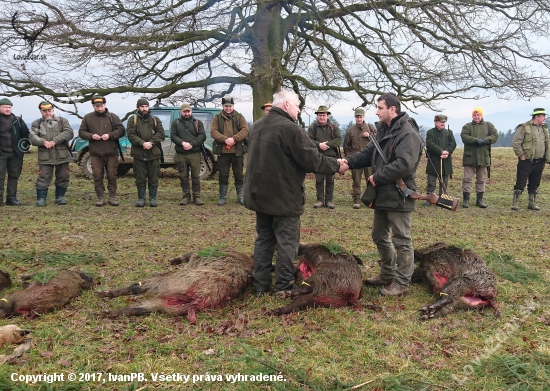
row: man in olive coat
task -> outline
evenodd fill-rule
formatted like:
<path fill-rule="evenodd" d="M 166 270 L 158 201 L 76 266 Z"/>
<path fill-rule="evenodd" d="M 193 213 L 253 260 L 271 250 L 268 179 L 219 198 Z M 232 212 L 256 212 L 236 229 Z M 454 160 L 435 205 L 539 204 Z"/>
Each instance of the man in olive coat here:
<path fill-rule="evenodd" d="M 343 148 L 344 148 L 345 157 L 360 151 L 366 147 L 370 141 L 370 137 L 376 133 L 374 126 L 365 123 L 364 118 L 365 112 L 363 108 L 357 108 L 355 111 L 355 118 L 356 124 L 348 128 L 344 140 Z M 352 170 L 352 186 L 353 208 L 358 209 L 360 208 L 361 186 L 362 177 L 364 176 L 365 182 L 372 173 L 371 167 L 364 167 L 366 168 Z"/>
<path fill-rule="evenodd" d="M 330 112 L 326 106 L 320 106 L 316 112 L 317 119 L 308 129 L 308 136 L 315 144 L 324 156 L 335 157 L 339 157 L 339 148 L 342 142 L 341 132 L 338 125 L 332 123 L 329 119 Z M 313 208 L 319 208 L 326 206 L 331 209 L 334 209 L 333 197 L 334 189 L 334 174 L 327 175 L 315 173 L 316 183 L 316 202 Z"/>
<path fill-rule="evenodd" d="M 89 141 L 89 151 L 91 158 L 92 170 L 95 190 L 97 197 L 96 206 L 100 207 L 104 205 L 104 187 L 103 180 L 105 170 L 107 174 L 109 197 L 109 204 L 113 206 L 120 205 L 116 199 L 117 181 L 117 175 L 119 148 L 118 140 L 125 135 L 125 129 L 119 117 L 115 114 L 109 112 L 105 105 L 107 100 L 101 96 L 95 96 L 92 101 L 94 111 L 84 116 L 79 129 L 79 137 L 85 140 Z"/>
<path fill-rule="evenodd" d="M 50 102 L 44 101 L 39 104 L 39 109 L 42 117 L 34 121 L 31 126 L 30 139 L 33 145 L 38 146 L 38 158 L 39 172 L 36 184 L 37 201 L 36 206 L 46 206 L 48 188 L 51 183 L 54 170 L 56 178 L 55 183 L 56 188 L 55 193 L 55 202 L 58 206 L 68 203 L 64 197 L 69 184 L 69 163 L 73 160 L 71 152 L 68 147 L 68 143 L 74 136 L 73 131 L 67 119 L 55 115 L 53 106 Z"/>
<path fill-rule="evenodd" d="M 396 180 L 402 179 L 409 190 L 416 191 L 417 187 L 415 182 L 416 172 L 422 153 L 422 141 L 419 134 L 411 125 L 407 113 L 401 111 L 400 102 L 395 94 L 385 93 L 378 98 L 376 114 L 379 118 L 376 137 L 385 156 L 389 158 L 388 165 L 384 163 L 372 142 L 363 150 L 341 161 L 353 169 L 371 166 L 374 173 L 367 180 L 376 190 L 376 197 L 373 203 L 374 213 L 372 228 L 372 238 L 378 249 L 381 265 L 380 275 L 366 279 L 365 283 L 372 286 L 386 286 L 379 290 L 382 295 L 398 296 L 407 293 L 414 269 L 414 253 L 411 233 L 412 213 L 415 209 L 416 200 L 401 193 L 396 187 Z M 340 174 L 348 167 L 344 166 Z"/>
<path fill-rule="evenodd" d="M 187 103 L 182 103 L 180 110 L 180 117 L 172 122 L 171 129 L 171 139 L 175 146 L 176 153 L 175 160 L 180 177 L 180 182 L 183 194 L 183 200 L 178 204 L 183 206 L 189 204 L 191 197 L 189 182 L 189 172 L 191 172 L 191 178 L 194 204 L 201 206 L 203 202 L 200 197 L 200 191 L 201 147 L 206 140 L 206 136 L 203 122 L 194 118 L 192 114 L 192 107 Z"/>
<path fill-rule="evenodd" d="M 160 161 L 162 154 L 162 147 L 161 143 L 165 140 L 165 134 L 162 122 L 158 117 L 152 116 L 149 110 L 149 101 L 143 97 L 137 100 L 137 110 L 136 114 L 128 119 L 127 125 L 128 139 L 132 145 L 131 152 L 131 156 L 134 158 L 133 165 L 138 197 L 137 207 L 142 207 L 145 205 L 146 191 L 146 187 L 148 184 L 150 207 L 157 207 L 157 201 L 158 179 L 160 168 Z"/>
<path fill-rule="evenodd" d="M 213 118 L 211 125 L 211 136 L 214 140 L 213 145 L 213 153 L 218 156 L 219 186 L 219 199 L 217 205 L 225 205 L 227 194 L 230 168 L 232 168 L 235 184 L 238 202 L 243 205 L 244 156 L 247 151 L 247 147 L 244 142 L 247 137 L 249 132 L 247 122 L 243 115 L 234 110 L 234 99 L 231 97 L 224 97 L 222 101 L 223 110 Z"/>
<path fill-rule="evenodd" d="M 19 206 L 23 204 L 16 198 L 17 192 L 18 180 L 22 171 L 24 153 L 30 149 L 29 131 L 27 126 L 21 117 L 15 116 L 12 112 L 12 102 L 6 98 L 0 100 L 0 205 L 2 205 L 3 199 L 5 178 L 7 173 L 7 184 L 6 205 Z"/>
<path fill-rule="evenodd" d="M 464 173 L 462 185 L 463 191 L 463 208 L 469 208 L 469 202 L 472 182 L 475 174 L 476 180 L 475 188 L 477 195 L 476 206 L 483 208 L 487 207 L 483 200 L 485 189 L 485 184 L 491 164 L 491 144 L 495 144 L 498 139 L 498 132 L 492 123 L 484 120 L 483 116 L 485 111 L 480 107 L 475 107 L 472 112 L 472 121 L 463 126 L 461 134 L 461 138 L 464 144 L 463 161 Z"/>
<path fill-rule="evenodd" d="M 550 146 L 548 128 L 545 122 L 546 116 L 546 111 L 542 108 L 537 108 L 533 111 L 531 120 L 517 126 L 512 143 L 513 150 L 518 158 L 516 181 L 513 198 L 512 210 L 519 210 L 519 198 L 527 184 L 529 199 L 528 209 L 535 210 L 542 209 L 536 205 L 536 198 L 537 192 L 545 165 L 550 160 Z"/>
<path fill-rule="evenodd" d="M 443 192 L 442 186 L 446 190 L 448 186 L 448 181 L 450 176 L 453 172 L 452 165 L 452 154 L 456 147 L 456 143 L 452 130 L 444 128 L 447 121 L 447 115 L 439 114 L 434 117 L 435 127 L 427 131 L 426 137 L 427 161 L 426 171 L 427 177 L 427 193 L 435 193 L 438 177 L 440 177 L 439 194 L 440 196 Z M 427 200 L 424 205 L 428 206 L 432 205 Z M 443 180 L 443 186 L 440 184 Z"/>
<path fill-rule="evenodd" d="M 282 91 L 274 94 L 273 107 L 268 115 L 255 122 L 249 141 L 250 146 L 244 188 L 245 207 L 256 212 L 256 226 L 257 236 L 254 249 L 253 285 L 258 296 L 270 290 L 272 260 L 275 250 L 277 251 L 275 271 L 276 276 L 275 289 L 277 297 L 286 297 L 292 288 L 295 271 L 294 261 L 298 252 L 300 236 L 300 216 L 304 213 L 305 195 L 304 181 L 307 171 L 331 176 L 340 168 L 336 159 L 322 155 L 304 132 L 295 122 L 300 111 L 300 101 L 298 95 L 289 91 Z"/>

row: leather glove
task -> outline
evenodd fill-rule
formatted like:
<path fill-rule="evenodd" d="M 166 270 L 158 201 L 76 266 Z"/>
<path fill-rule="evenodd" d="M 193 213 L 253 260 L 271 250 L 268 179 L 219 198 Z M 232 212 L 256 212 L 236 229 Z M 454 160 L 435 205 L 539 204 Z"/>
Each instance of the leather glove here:
<path fill-rule="evenodd" d="M 484 140 L 482 139 L 476 139 L 476 141 L 477 145 L 481 145 L 485 144 Z"/>

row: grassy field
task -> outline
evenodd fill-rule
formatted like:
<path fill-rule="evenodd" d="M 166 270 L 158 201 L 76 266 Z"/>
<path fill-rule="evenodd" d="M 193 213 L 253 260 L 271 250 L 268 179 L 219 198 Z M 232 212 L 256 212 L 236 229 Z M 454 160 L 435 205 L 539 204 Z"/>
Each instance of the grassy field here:
<path fill-rule="evenodd" d="M 544 173 L 538 201 L 542 211 L 527 211 L 527 194 L 522 195 L 520 211 L 510 211 L 516 161 L 511 149 L 493 149 L 493 168 L 485 197 L 488 209 L 473 207 L 452 212 L 419 204 L 413 216 L 413 245 L 418 248 L 440 240 L 472 249 L 481 254 L 498 276 L 501 319 L 495 320 L 490 309 L 484 313 L 464 311 L 426 322 L 418 321 L 418 308 L 435 300 L 423 285 L 413 285 L 407 297 L 384 298 L 374 289 L 365 287 L 360 308 L 346 309 L 318 308 L 280 318 L 264 316 L 263 311 L 279 307 L 284 303 L 271 296 L 256 298 L 250 288 L 243 298 L 221 310 L 199 313 L 196 327 L 188 324 L 186 318 L 171 318 L 163 314 L 109 321 L 96 315 L 102 310 L 121 307 L 139 299 L 119 298 L 107 301 L 88 291 L 62 310 L 31 320 L 17 318 L 0 320 L 0 326 L 13 323 L 32 330 L 33 344 L 31 350 L 15 361 L 0 366 L 0 390 L 178 390 L 332 390 L 341 389 L 386 390 L 550 390 L 550 311 L 549 307 L 550 215 L 550 169 Z M 93 186 L 73 164 L 67 206 L 54 206 L 52 187 L 46 208 L 35 207 L 36 154 L 27 155 L 18 193 L 24 207 L 0 207 L 0 266 L 14 276 L 63 267 L 77 267 L 96 275 L 100 284 L 96 289 L 121 287 L 155 273 L 171 270 L 168 259 L 184 252 L 219 245 L 231 245 L 237 250 L 252 254 L 255 236 L 254 213 L 237 204 L 234 186 L 230 186 L 228 205 L 217 207 L 218 178 L 202 181 L 204 207 L 176 205 L 182 196 L 175 170 L 163 171 L 159 189 L 159 208 L 137 208 L 133 174 L 119 178 L 119 207 L 95 208 Z M 364 207 L 354 211 L 350 194 L 351 180 L 349 173 L 336 180 L 335 209 L 314 210 L 314 178 L 307 176 L 308 200 L 302 220 L 301 242 L 335 242 L 365 259 L 364 277 L 378 273 L 377 253 L 370 236 L 372 211 Z M 25 384 L 18 376 L 63 373 L 64 382 Z M 448 193 L 461 198 L 461 150 L 455 151 L 455 172 Z M 424 158 L 417 173 L 420 190 L 425 192 Z M 180 374 L 180 378 L 153 381 L 154 374 Z M 112 376 L 142 373 L 148 382 L 122 377 L 108 378 Z M 77 381 L 67 381 L 68 373 L 77 373 Z M 7 354 L 12 348 L 5 348 L 0 353 Z"/>

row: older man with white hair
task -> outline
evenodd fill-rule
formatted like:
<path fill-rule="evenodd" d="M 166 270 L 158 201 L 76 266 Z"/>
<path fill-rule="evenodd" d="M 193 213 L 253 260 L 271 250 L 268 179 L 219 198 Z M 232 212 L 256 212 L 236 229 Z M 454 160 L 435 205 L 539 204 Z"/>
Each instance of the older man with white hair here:
<path fill-rule="evenodd" d="M 316 146 L 295 122 L 300 112 L 300 101 L 298 95 L 289 91 L 282 91 L 274 94 L 273 106 L 270 112 L 254 124 L 254 130 L 249 137 L 249 150 L 244 187 L 244 203 L 247 208 L 256 212 L 256 223 L 257 237 L 255 242 L 254 257 L 253 283 L 257 295 L 260 296 L 270 290 L 271 281 L 271 264 L 275 250 L 277 250 L 275 271 L 276 275 L 275 290 L 277 297 L 287 297 L 293 286 L 295 270 L 293 262 L 297 255 L 300 237 L 300 216 L 304 213 L 305 195 L 304 181 L 306 173 L 318 173 L 331 176 L 339 170 L 339 164 L 336 158 L 328 157 L 321 154 Z"/>

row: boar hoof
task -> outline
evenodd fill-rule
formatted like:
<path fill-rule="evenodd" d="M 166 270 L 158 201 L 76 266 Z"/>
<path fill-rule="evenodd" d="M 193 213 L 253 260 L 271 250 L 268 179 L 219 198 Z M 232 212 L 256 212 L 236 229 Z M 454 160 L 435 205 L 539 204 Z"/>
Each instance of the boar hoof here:
<path fill-rule="evenodd" d="M 423 320 L 424 321 L 429 319 L 428 315 L 425 315 L 425 314 L 421 316 L 420 319 L 421 320 Z"/>

